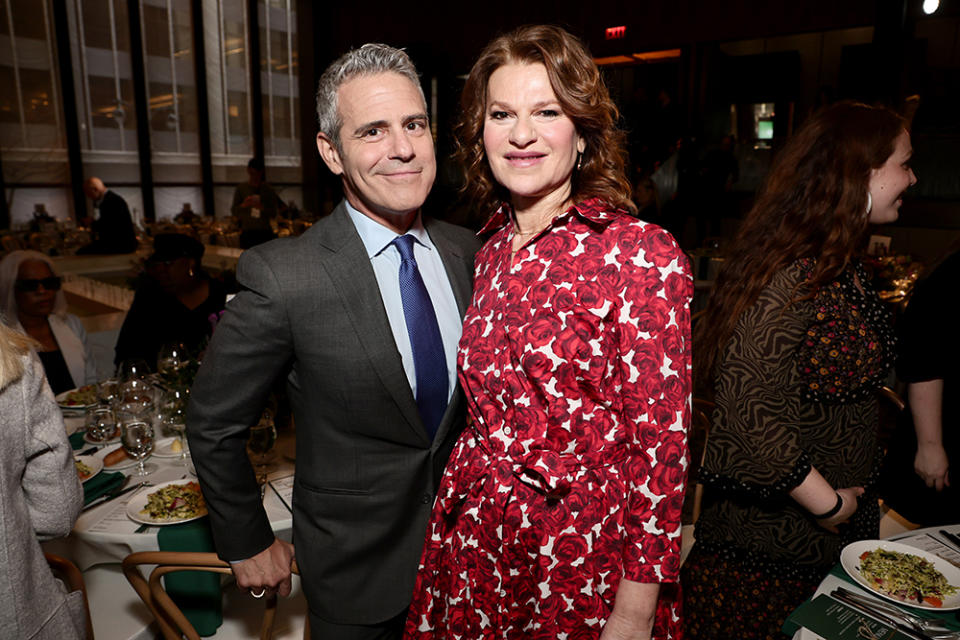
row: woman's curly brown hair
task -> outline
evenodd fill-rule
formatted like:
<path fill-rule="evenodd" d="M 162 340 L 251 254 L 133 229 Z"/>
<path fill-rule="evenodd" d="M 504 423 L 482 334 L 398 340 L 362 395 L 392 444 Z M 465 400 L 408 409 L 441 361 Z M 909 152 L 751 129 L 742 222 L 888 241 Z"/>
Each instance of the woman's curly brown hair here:
<path fill-rule="evenodd" d="M 725 258 L 703 318 L 699 322 L 694 333 L 695 375 L 699 384 L 709 387 L 722 349 L 733 332 L 740 315 L 753 304 L 776 272 L 800 258 L 817 258 L 814 269 L 802 292 L 796 292 L 794 301 L 811 297 L 824 285 L 834 280 L 847 269 L 854 255 L 862 250 L 869 236 L 867 201 L 871 170 L 881 167 L 894 152 L 896 140 L 907 127 L 903 118 L 886 108 L 845 101 L 828 107 L 813 115 L 787 143 L 777 157 L 764 185 Z"/>
<path fill-rule="evenodd" d="M 611 207 L 637 211 L 630 198 L 631 186 L 625 175 L 625 135 L 616 125 L 619 114 L 594 62 L 580 41 L 562 28 L 549 25 L 524 26 L 497 38 L 487 45 L 470 72 L 461 96 L 462 113 L 455 130 L 457 159 L 465 171 L 464 195 L 484 214 L 495 211 L 501 203 L 510 200 L 509 192 L 496 182 L 485 156 L 483 141 L 488 80 L 495 70 L 507 64 L 543 64 L 563 112 L 574 124 L 576 130 L 586 144 L 580 169 L 574 171 L 570 196 L 575 203 L 594 196 L 603 200 Z"/>

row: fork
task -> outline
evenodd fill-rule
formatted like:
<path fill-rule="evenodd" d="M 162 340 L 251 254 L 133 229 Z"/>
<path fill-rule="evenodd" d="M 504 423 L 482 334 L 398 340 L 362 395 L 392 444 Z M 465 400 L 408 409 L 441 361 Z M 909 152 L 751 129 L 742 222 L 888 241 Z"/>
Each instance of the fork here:
<path fill-rule="evenodd" d="M 938 631 L 947 632 L 952 630 L 939 620 L 923 618 L 915 615 L 910 612 L 890 604 L 853 592 L 849 591 L 842 587 L 837 587 L 837 592 L 842 594 L 855 601 L 863 604 L 894 615 L 900 616 L 913 626 L 922 631 Z"/>
<path fill-rule="evenodd" d="M 952 631 L 939 621 L 921 618 L 901 609 L 862 595 L 851 592 L 842 587 L 837 587 L 831 595 L 874 614 L 880 616 L 905 623 L 911 628 L 927 636 L 933 640 L 960 640 L 960 632 Z"/>

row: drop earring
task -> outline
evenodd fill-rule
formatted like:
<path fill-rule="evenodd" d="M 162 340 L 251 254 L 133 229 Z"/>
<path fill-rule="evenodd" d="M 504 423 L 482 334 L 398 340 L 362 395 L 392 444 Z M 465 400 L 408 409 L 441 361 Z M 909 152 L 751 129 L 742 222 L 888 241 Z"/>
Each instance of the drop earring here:
<path fill-rule="evenodd" d="M 583 153 L 578 151 L 577 154 L 576 169 L 578 172 L 581 170 L 582 164 Z"/>
<path fill-rule="evenodd" d="M 872 209 L 872 196 L 870 192 L 868 191 L 867 195 L 867 199 L 866 214 L 869 215 Z"/>

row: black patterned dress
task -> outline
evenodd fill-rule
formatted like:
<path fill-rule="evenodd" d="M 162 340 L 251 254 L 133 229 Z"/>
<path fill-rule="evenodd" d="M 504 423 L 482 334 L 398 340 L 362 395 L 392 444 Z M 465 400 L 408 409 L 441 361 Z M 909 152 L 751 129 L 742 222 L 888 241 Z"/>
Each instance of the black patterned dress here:
<path fill-rule="evenodd" d="M 871 491 L 880 462 L 877 440 L 877 391 L 892 365 L 894 340 L 888 316 L 858 263 L 811 298 L 790 302 L 797 293 L 802 297 L 815 262 L 803 259 L 777 273 L 752 306 L 743 313 L 720 359 L 716 384 L 716 406 L 700 478 L 705 487 L 702 513 L 696 524 L 696 543 L 682 570 L 686 637 L 700 640 L 719 639 L 780 638 L 779 629 L 788 613 L 813 592 L 847 542 L 877 536 L 879 517 L 875 494 Z M 837 535 L 824 530 L 789 494 L 814 466 L 834 488 L 867 486 L 856 513 Z M 854 272 L 862 284 L 863 292 L 855 286 Z"/>

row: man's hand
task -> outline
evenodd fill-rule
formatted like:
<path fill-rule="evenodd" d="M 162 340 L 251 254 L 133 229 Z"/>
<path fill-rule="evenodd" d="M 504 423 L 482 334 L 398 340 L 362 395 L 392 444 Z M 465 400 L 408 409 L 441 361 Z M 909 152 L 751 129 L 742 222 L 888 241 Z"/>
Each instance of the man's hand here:
<path fill-rule="evenodd" d="M 914 468 L 916 472 L 924 481 L 927 486 L 941 492 L 945 486 L 949 486 L 949 464 L 948 457 L 942 445 L 938 443 L 934 444 L 918 443 L 918 448 L 914 463 Z"/>
<path fill-rule="evenodd" d="M 250 558 L 232 564 L 232 569 L 235 576 L 238 588 L 249 591 L 256 597 L 261 597 L 265 593 L 275 592 L 284 598 L 291 592 L 291 565 L 295 555 L 293 545 L 276 538 L 273 543 L 265 550 Z"/>

